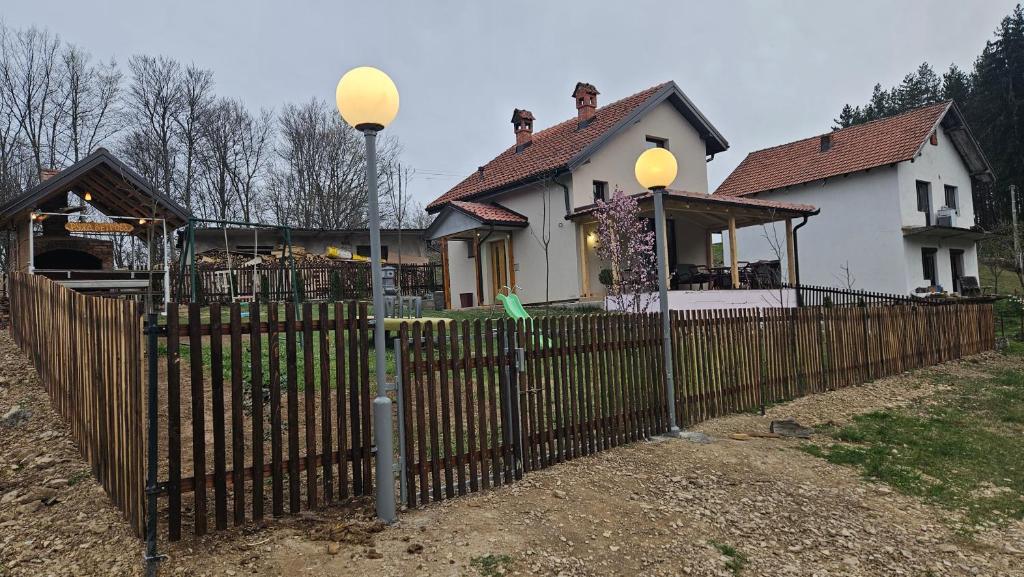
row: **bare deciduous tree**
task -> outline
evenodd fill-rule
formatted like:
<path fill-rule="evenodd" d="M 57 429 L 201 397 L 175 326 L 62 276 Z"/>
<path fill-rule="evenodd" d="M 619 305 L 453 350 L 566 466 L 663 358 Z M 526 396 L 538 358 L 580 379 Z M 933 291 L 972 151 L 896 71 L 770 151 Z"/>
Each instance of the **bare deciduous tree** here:
<path fill-rule="evenodd" d="M 120 98 L 122 75 L 113 60 L 95 66 L 90 64 L 91 56 L 77 47 L 69 46 L 62 56 L 63 75 L 62 92 L 63 117 L 67 128 L 66 133 L 69 162 L 76 162 L 94 150 L 97 146 L 110 139 L 121 129 Z"/>
<path fill-rule="evenodd" d="M 60 55 L 61 41 L 56 35 L 33 27 L 25 30 L 11 30 L 0 26 L 0 92 L 5 113 L 11 115 L 31 153 L 36 174 L 44 168 L 56 166 L 63 154 L 60 145 L 62 99 Z"/>
<path fill-rule="evenodd" d="M 317 99 L 302 105 L 286 104 L 279 118 L 280 139 L 277 150 L 277 159 L 270 173 L 268 187 L 272 213 L 277 222 L 297 227 L 331 229 L 364 227 L 366 222 L 365 150 L 362 135 L 342 121 L 339 115 Z M 378 144 L 378 171 L 391 165 L 398 146 L 393 138 L 384 138 Z"/>
<path fill-rule="evenodd" d="M 213 103 L 213 79 L 212 72 L 192 66 L 183 69 L 180 79 L 180 95 L 182 108 L 179 113 L 173 117 L 174 124 L 177 130 L 176 135 L 180 143 L 181 155 L 181 172 L 180 195 L 186 207 L 192 209 L 200 153 L 198 149 L 202 136 L 204 119 L 208 113 Z"/>
<path fill-rule="evenodd" d="M 239 101 L 223 99 L 209 107 L 197 144 L 197 156 L 202 184 L 199 195 L 201 214 L 208 218 L 249 221 L 259 218 L 258 180 L 265 165 L 271 132 L 270 114 L 264 110 L 255 118 Z"/>

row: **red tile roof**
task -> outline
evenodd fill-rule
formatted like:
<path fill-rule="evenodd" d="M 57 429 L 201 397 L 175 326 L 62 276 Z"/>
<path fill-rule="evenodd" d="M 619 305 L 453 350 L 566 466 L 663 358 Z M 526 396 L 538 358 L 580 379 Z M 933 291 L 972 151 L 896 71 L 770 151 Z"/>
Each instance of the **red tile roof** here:
<path fill-rule="evenodd" d="M 513 145 L 482 167 L 483 171 L 474 173 L 428 205 L 426 210 L 434 212 L 447 202 L 468 198 L 531 178 L 566 166 L 569 161 L 657 93 L 669 83 L 663 83 L 599 108 L 591 122 L 582 128 L 578 128 L 578 122 L 576 117 L 533 134 L 532 143 L 520 152 L 516 152 L 517 147 Z"/>
<path fill-rule="evenodd" d="M 821 153 L 821 135 L 750 153 L 716 190 L 714 194 L 720 196 L 743 196 L 845 174 L 893 163 L 912 159 L 951 106 L 951 101 L 927 106 L 902 114 L 830 132 L 831 148 Z"/>
<path fill-rule="evenodd" d="M 692 200 L 708 204 L 712 206 L 733 206 L 765 209 L 766 212 L 774 210 L 805 214 L 811 214 L 818 210 L 812 205 L 755 198 L 747 198 L 723 196 L 716 196 L 699 192 L 667 190 L 669 199 Z M 596 209 L 596 205 L 588 205 L 577 209 L 567 218 L 571 218 L 591 212 Z M 630 195 L 639 200 L 651 197 L 652 193 L 647 191 Z"/>
<path fill-rule="evenodd" d="M 491 203 L 482 203 L 462 201 L 452 201 L 450 204 L 454 207 L 475 217 L 488 224 L 523 225 L 529 224 L 527 217 L 497 204 Z"/>

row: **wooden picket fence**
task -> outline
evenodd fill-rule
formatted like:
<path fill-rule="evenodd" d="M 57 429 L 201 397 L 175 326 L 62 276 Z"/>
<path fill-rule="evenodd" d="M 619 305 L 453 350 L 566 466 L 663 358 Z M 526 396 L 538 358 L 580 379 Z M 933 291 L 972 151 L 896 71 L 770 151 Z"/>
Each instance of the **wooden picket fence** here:
<path fill-rule="evenodd" d="M 54 407 L 69 425 L 72 437 L 96 478 L 138 535 L 142 535 L 144 514 L 144 407 L 145 395 L 142 386 L 142 326 L 140 305 L 136 302 L 88 296 L 69 290 L 45 277 L 14 272 L 10 274 L 9 285 L 12 337 L 33 363 Z"/>
<path fill-rule="evenodd" d="M 655 315 L 578 315 L 540 318 L 532 323 L 498 320 L 404 324 L 399 340 L 410 344 L 401 353 L 402 410 L 404 455 L 404 501 L 411 507 L 512 482 L 528 472 L 665 431 L 661 360 L 661 339 Z"/>
<path fill-rule="evenodd" d="M 183 520 L 189 517 L 196 535 L 206 534 L 211 513 L 216 530 L 227 529 L 229 516 L 233 525 L 264 518 L 268 502 L 273 517 L 314 509 L 339 499 L 371 494 L 373 484 L 369 336 L 367 305 L 353 301 L 302 305 L 273 303 L 265 309 L 266 319 L 261 319 L 261 307 L 253 307 L 245 320 L 240 304 L 178 305 L 170 310 L 185 312 L 184 320 L 172 312 L 167 318 L 166 395 L 160 402 L 166 409 L 165 471 L 166 499 L 163 510 L 169 539 L 180 540 Z M 212 512 L 209 508 L 209 488 L 213 491 Z"/>
<path fill-rule="evenodd" d="M 408 323 L 400 330 L 400 355 L 403 497 L 409 508 L 515 481 L 527 472 L 668 431 L 660 315 L 599 315 L 539 318 L 532 322 L 482 321 Z M 680 426 L 689 426 L 717 416 L 756 409 L 760 406 L 867 381 L 993 349 L 995 344 L 991 304 L 949 307 L 819 308 L 675 312 L 671 319 L 677 414 Z"/>
<path fill-rule="evenodd" d="M 992 304 L 950 306 L 824 307 L 789 309 L 698 311 L 673 312 L 672 325 L 676 383 L 676 407 L 682 427 L 727 414 L 753 410 L 761 406 L 864 382 L 995 349 Z"/>
<path fill-rule="evenodd" d="M 197 535 L 264 518 L 296 513 L 350 498 L 373 495 L 375 447 L 372 436 L 371 329 L 366 302 L 270 303 L 266 306 L 177 304 L 169 308 L 159 362 L 159 519 L 169 540 L 180 539 L 185 526 Z M 532 471 L 663 433 L 668 429 L 660 315 L 578 314 L 515 322 L 505 319 L 402 323 L 395 340 L 397 444 L 403 504 L 414 507 L 514 482 Z M 994 349 L 995 328 L 991 303 L 939 307 L 809 307 L 789 309 L 674 312 L 670 318 L 676 393 L 674 401 L 680 426 L 931 365 Z M 43 277 L 13 273 L 10 280 L 12 335 L 33 361 L 54 404 L 67 421 L 93 472 L 138 533 L 143 527 L 145 432 L 141 309 L 137 303 L 79 295 Z"/>

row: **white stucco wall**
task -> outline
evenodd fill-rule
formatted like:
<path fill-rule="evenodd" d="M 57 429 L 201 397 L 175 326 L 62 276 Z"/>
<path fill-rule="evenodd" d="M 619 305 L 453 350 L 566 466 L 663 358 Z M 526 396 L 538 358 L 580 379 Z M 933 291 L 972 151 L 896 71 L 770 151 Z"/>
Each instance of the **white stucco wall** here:
<path fill-rule="evenodd" d="M 448 252 L 447 258 L 449 274 L 449 287 L 451 298 L 451 306 L 455 309 L 461 308 L 460 303 L 460 293 L 471 293 L 473 297 L 473 303 L 477 304 L 475 281 L 475 260 L 468 257 L 470 246 L 468 241 L 453 240 L 447 242 Z"/>
<path fill-rule="evenodd" d="M 921 247 L 937 248 L 936 260 L 939 283 L 947 292 L 953 289 L 949 248 L 963 250 L 965 276 L 978 276 L 977 247 L 973 241 L 911 238 L 903 239 L 903 226 L 925 226 L 925 215 L 917 210 L 917 180 L 930 182 L 933 225 L 936 211 L 945 204 L 945 185 L 957 186 L 959 212 L 954 223 L 958 227 L 968 228 L 974 225 L 975 215 L 970 177 L 966 167 L 947 135 L 940 131 L 937 145 L 926 143 L 916 159 L 862 173 L 816 182 L 763 196 L 770 199 L 813 204 L 822 211 L 799 230 L 800 266 L 801 283 L 845 287 L 847 283 L 842 267 L 848 261 L 854 288 L 874 291 L 906 294 L 928 284 L 923 276 Z M 763 235 L 761 226 L 738 230 L 738 244 L 741 261 L 775 257 Z M 784 240 L 784 224 L 776 223 L 779 238 Z M 724 248 L 728 255 L 728 238 Z"/>
<path fill-rule="evenodd" d="M 671 291 L 667 293 L 670 310 L 703 310 L 749 308 L 792 308 L 796 306 L 796 295 L 794 289 L 783 289 L 781 290 L 716 290 L 694 291 L 683 290 Z M 643 296 L 643 301 L 648 303 L 647 312 L 660 312 L 660 299 L 657 293 Z M 606 298 L 605 309 L 611 311 L 619 310 L 615 301 Z"/>
<path fill-rule="evenodd" d="M 579 299 L 579 277 L 575 225 L 565 219 L 565 195 L 561 186 L 548 182 L 510 192 L 487 199 L 526 216 L 531 225 L 524 229 L 489 231 L 483 228 L 479 231 L 482 244 L 480 251 L 484 293 L 483 304 L 491 304 L 494 300 L 491 273 L 491 256 L 489 244 L 500 239 L 512 240 L 511 256 L 514 262 L 510 263 L 509 270 L 515 269 L 515 283 L 520 286 L 518 293 L 523 304 Z M 474 292 L 474 304 L 481 305 L 476 298 L 475 261 L 466 257 L 465 243 L 452 240 L 449 244 L 449 272 L 451 280 L 452 307 L 459 308 L 458 293 L 463 292 Z M 547 215 L 550 226 L 550 241 L 547 246 L 550 265 L 550 289 L 546 298 L 545 252 L 542 242 L 541 224 L 544 220 L 543 198 L 548 198 Z"/>
<path fill-rule="evenodd" d="M 681 170 L 671 188 L 695 192 L 707 192 L 706 146 L 699 134 L 669 102 L 663 102 L 647 113 L 635 124 L 627 128 L 606 144 L 572 175 L 573 208 L 593 204 L 593 180 L 606 181 L 609 196 L 617 187 L 627 193 L 640 192 L 640 187 L 635 178 L 634 171 L 636 159 L 647 147 L 646 138 L 650 136 L 667 139 L 669 149 L 676 157 Z"/>
<path fill-rule="evenodd" d="M 912 162 L 902 162 L 897 165 L 900 194 L 900 207 L 904 226 L 925 226 L 925 215 L 917 210 L 916 184 L 918 180 L 929 182 L 931 186 L 931 205 L 934 225 L 934 213 L 945 204 L 944 185 L 956 186 L 958 190 L 959 213 L 956 218 L 955 226 L 969 228 L 975 224 L 972 189 L 969 172 L 952 142 L 944 132 L 940 131 L 937 145 L 925 144 L 920 153 Z"/>
<path fill-rule="evenodd" d="M 579 299 L 580 286 L 575 223 L 565 220 L 565 194 L 563 188 L 553 183 L 549 182 L 507 193 L 492 200 L 527 217 L 530 223 L 529 228 L 516 230 L 513 234 L 516 283 L 521 287 L 517 293 L 524 304 Z M 545 299 L 545 252 L 541 240 L 542 235 L 541 224 L 544 219 L 544 197 L 548 199 L 547 216 L 550 223 L 550 241 L 548 245 L 550 276 L 549 296 Z"/>
<path fill-rule="evenodd" d="M 969 172 L 945 131 L 940 131 L 937 145 L 925 144 L 920 153 L 912 162 L 902 162 L 897 165 L 900 194 L 900 206 L 904 226 L 925 226 L 925 214 L 917 210 L 916 181 L 925 181 L 931 184 L 932 223 L 935 224 L 935 212 L 945 204 L 945 185 L 957 186 L 958 210 L 954 223 L 955 227 L 970 228 L 975 224 L 972 187 Z M 959 239 L 926 239 L 912 238 L 905 241 L 904 252 L 907 264 L 907 286 L 909 292 L 915 288 L 927 286 L 923 273 L 921 249 L 925 247 L 937 248 L 936 260 L 939 285 L 946 291 L 953 291 L 950 249 L 964 250 L 964 275 L 979 277 L 976 243 Z"/>
<path fill-rule="evenodd" d="M 854 288 L 901 294 L 908 293 L 906 260 L 900 219 L 897 168 L 883 167 L 864 173 L 815 182 L 762 196 L 774 200 L 810 204 L 820 208 L 820 214 L 809 218 L 808 224 L 798 229 L 800 279 L 803 284 L 846 287 L 845 275 L 841 267 L 848 264 Z M 740 260 L 750 261 L 777 258 L 764 236 L 767 228 L 755 226 L 737 230 L 737 243 Z M 774 223 L 778 239 L 783 243 L 782 270 L 787 271 L 785 252 L 785 223 Z M 723 236 L 724 252 L 728 264 L 728 234 Z M 795 218 L 794 227 L 801 222 Z"/>
<path fill-rule="evenodd" d="M 905 259 L 908 264 L 906 280 L 909 292 L 918 287 L 926 287 L 930 284 L 924 278 L 922 259 L 922 247 L 936 248 L 936 266 L 939 285 L 947 292 L 953 292 L 952 266 L 950 250 L 963 250 L 964 276 L 978 276 L 978 266 L 976 245 L 974 242 L 955 239 L 919 239 L 911 238 L 906 240 L 904 251 Z"/>

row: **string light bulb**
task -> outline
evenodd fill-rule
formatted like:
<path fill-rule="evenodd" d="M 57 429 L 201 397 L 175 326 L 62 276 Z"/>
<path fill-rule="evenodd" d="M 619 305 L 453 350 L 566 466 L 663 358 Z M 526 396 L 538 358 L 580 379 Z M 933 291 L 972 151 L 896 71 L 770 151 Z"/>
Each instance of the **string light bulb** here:
<path fill-rule="evenodd" d="M 88 202 L 91 202 L 92 200 L 92 196 L 90 192 L 86 192 L 84 196 L 84 200 Z"/>

